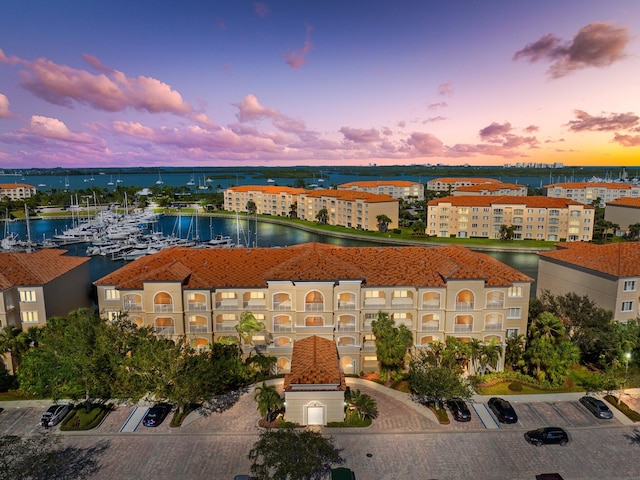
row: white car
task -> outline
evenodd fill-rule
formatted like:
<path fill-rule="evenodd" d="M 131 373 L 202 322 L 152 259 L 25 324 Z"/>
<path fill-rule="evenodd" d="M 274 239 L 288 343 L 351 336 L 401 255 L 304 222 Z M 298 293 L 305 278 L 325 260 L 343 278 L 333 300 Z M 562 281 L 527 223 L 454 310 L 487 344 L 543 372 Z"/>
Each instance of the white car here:
<path fill-rule="evenodd" d="M 72 407 L 70 403 L 63 403 L 55 404 L 48 408 L 48 410 L 42 414 L 40 422 L 42 426 L 46 428 L 54 426 L 61 422 L 71 410 Z"/>

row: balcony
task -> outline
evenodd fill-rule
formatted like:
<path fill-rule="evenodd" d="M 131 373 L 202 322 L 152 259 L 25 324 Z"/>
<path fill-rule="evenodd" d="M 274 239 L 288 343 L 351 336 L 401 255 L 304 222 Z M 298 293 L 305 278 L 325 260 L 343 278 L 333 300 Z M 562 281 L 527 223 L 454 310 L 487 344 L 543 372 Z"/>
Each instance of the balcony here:
<path fill-rule="evenodd" d="M 490 300 L 486 302 L 486 308 L 489 309 L 503 309 L 504 307 L 504 301 L 502 300 Z"/>
<path fill-rule="evenodd" d="M 338 305 L 338 310 L 356 310 L 356 303 L 354 302 L 340 302 L 339 300 Z"/>
<path fill-rule="evenodd" d="M 369 298 L 364 300 L 364 308 L 371 309 L 381 308 L 385 307 L 387 301 L 383 298 Z"/>
<path fill-rule="evenodd" d="M 324 311 L 324 304 L 322 303 L 305 303 L 305 312 L 317 312 Z"/>
<path fill-rule="evenodd" d="M 243 302 L 243 307 L 244 309 L 253 310 L 265 310 L 266 308 L 266 300 L 262 299 L 262 300 L 253 299 L 248 301 Z"/>
<path fill-rule="evenodd" d="M 276 333 L 287 333 L 292 332 L 292 324 L 290 323 L 284 323 L 282 324 L 277 324 L 273 326 L 273 332 Z"/>
<path fill-rule="evenodd" d="M 237 332 L 236 328 L 237 322 L 229 323 L 231 322 L 223 322 L 221 323 L 217 323 L 215 328 L 217 332 Z"/>
<path fill-rule="evenodd" d="M 337 330 L 339 332 L 355 332 L 356 330 L 356 324 L 354 323 L 338 323 Z"/>
<path fill-rule="evenodd" d="M 422 303 L 422 309 L 439 309 L 440 307 L 440 301 L 438 300 L 430 300 Z"/>
<path fill-rule="evenodd" d="M 503 330 L 503 323 L 499 322 L 501 323 L 489 323 L 485 325 L 485 331 L 499 331 Z"/>
<path fill-rule="evenodd" d="M 292 309 L 291 301 L 287 299 L 287 301 L 280 302 L 274 301 L 273 306 L 273 310 L 276 311 L 291 311 Z"/>
<path fill-rule="evenodd" d="M 157 313 L 169 313 L 174 311 L 174 309 L 173 304 L 154 304 L 154 312 Z"/>
<path fill-rule="evenodd" d="M 413 300 L 412 298 L 402 297 L 396 297 L 398 298 L 393 298 L 391 302 L 392 306 L 406 306 L 411 307 L 413 304 Z"/>
<path fill-rule="evenodd" d="M 469 311 L 474 310 L 474 302 L 456 302 L 456 310 L 459 311 Z"/>
<path fill-rule="evenodd" d="M 155 334 L 161 336 L 170 336 L 175 334 L 175 328 L 173 327 L 155 327 Z"/>
<path fill-rule="evenodd" d="M 190 325 L 189 328 L 189 333 L 197 334 L 200 333 L 209 333 L 208 330 L 208 326 L 206 325 Z"/>
<path fill-rule="evenodd" d="M 221 310 L 234 310 L 238 309 L 238 301 L 235 299 L 226 299 L 215 303 L 217 304 L 216 305 L 216 309 Z"/>
<path fill-rule="evenodd" d="M 188 311 L 207 311 L 207 306 L 206 302 L 188 302 L 187 305 Z"/>
<path fill-rule="evenodd" d="M 458 324 L 454 325 L 454 332 L 457 333 L 471 333 L 472 331 L 472 325 L 470 324 Z"/>
<path fill-rule="evenodd" d="M 439 332 L 440 328 L 439 324 L 423 324 L 420 331 L 425 332 Z"/>
<path fill-rule="evenodd" d="M 139 312 L 143 311 L 143 307 L 142 303 L 136 302 L 125 301 L 123 304 L 123 308 L 125 311 L 132 312 Z"/>

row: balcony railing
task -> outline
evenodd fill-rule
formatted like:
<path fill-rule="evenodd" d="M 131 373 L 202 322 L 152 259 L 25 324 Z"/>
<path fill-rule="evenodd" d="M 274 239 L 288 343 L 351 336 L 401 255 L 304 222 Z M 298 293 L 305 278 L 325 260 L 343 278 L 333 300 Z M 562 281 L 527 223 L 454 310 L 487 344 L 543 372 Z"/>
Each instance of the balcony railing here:
<path fill-rule="evenodd" d="M 207 303 L 205 302 L 187 302 L 187 307 L 189 311 L 206 311 L 207 309 Z"/>
<path fill-rule="evenodd" d="M 461 311 L 469 311 L 474 309 L 474 302 L 456 302 L 456 310 Z"/>
<path fill-rule="evenodd" d="M 216 331 L 223 332 L 237 332 L 236 328 L 235 328 L 237 324 L 235 323 L 229 324 L 231 323 L 219 323 L 221 324 L 216 324 Z"/>
<path fill-rule="evenodd" d="M 143 307 L 142 303 L 136 302 L 125 301 L 123 304 L 124 311 L 135 312 L 143 311 Z"/>
<path fill-rule="evenodd" d="M 498 331 L 503 330 L 503 324 L 501 323 L 489 323 L 485 325 L 485 331 Z"/>
<path fill-rule="evenodd" d="M 504 301 L 502 300 L 488 300 L 486 303 L 486 308 L 489 309 L 500 309 L 504 308 Z"/>
<path fill-rule="evenodd" d="M 274 333 L 278 333 L 291 332 L 292 330 L 292 324 L 290 323 L 288 324 L 277 324 L 273 326 L 273 331 Z"/>
<path fill-rule="evenodd" d="M 305 303 L 305 311 L 308 312 L 317 312 L 324 311 L 324 304 L 322 303 Z"/>
<path fill-rule="evenodd" d="M 356 303 L 354 302 L 338 302 L 338 310 L 355 310 L 356 308 Z"/>
<path fill-rule="evenodd" d="M 158 313 L 162 313 L 173 312 L 174 308 L 173 304 L 154 304 L 154 312 Z"/>
<path fill-rule="evenodd" d="M 208 330 L 209 330 L 207 325 L 190 325 L 189 328 L 189 333 L 209 333 Z"/>
<path fill-rule="evenodd" d="M 355 323 L 338 323 L 337 328 L 338 332 L 354 332 L 356 331 L 356 327 Z"/>
<path fill-rule="evenodd" d="M 247 301 L 243 302 L 243 308 L 248 309 L 259 309 L 261 310 L 266 309 L 266 300 L 249 300 L 251 301 Z"/>
<path fill-rule="evenodd" d="M 394 306 L 400 305 L 404 305 L 409 306 L 413 305 L 413 300 L 412 298 L 400 297 L 396 297 L 398 298 L 393 298 L 391 302 Z"/>
<path fill-rule="evenodd" d="M 439 309 L 440 307 L 440 301 L 426 301 L 422 303 L 422 309 Z"/>
<path fill-rule="evenodd" d="M 383 298 L 369 298 L 364 300 L 364 308 L 377 308 L 384 307 L 386 304 L 386 300 Z"/>
<path fill-rule="evenodd" d="M 440 331 L 440 329 L 439 324 L 437 325 L 422 325 L 421 327 L 421 331 L 424 332 L 436 332 Z"/>
<path fill-rule="evenodd" d="M 236 300 L 222 300 L 224 301 L 216 302 L 216 309 L 221 310 L 234 310 L 238 309 L 238 301 Z"/>
<path fill-rule="evenodd" d="M 173 327 L 155 327 L 155 331 L 156 335 L 161 335 L 159 336 L 168 335 L 174 335 L 175 333 L 175 328 Z"/>
<path fill-rule="evenodd" d="M 273 309 L 276 311 L 290 311 L 292 310 L 292 306 L 290 301 L 285 301 L 283 302 L 274 302 L 273 305 Z"/>
<path fill-rule="evenodd" d="M 454 332 L 457 333 L 468 333 L 472 332 L 472 325 L 468 324 L 456 324 L 454 327 Z"/>

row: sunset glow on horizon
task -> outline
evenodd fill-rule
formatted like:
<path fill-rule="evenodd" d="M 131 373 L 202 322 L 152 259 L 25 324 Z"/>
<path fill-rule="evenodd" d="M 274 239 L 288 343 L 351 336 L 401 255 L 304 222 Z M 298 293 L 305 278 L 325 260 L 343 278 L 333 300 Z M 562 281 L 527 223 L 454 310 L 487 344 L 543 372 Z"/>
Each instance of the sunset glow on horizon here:
<path fill-rule="evenodd" d="M 215 1 L 149 2 L 138 0 L 85 1 L 12 0 L 3 5 L 0 20 L 0 169 L 177 166 L 398 165 L 402 164 L 497 165 L 523 163 L 563 164 L 567 166 L 640 166 L 640 3 L 636 0 L 567 0 L 460 2 L 409 0 L 389 1 Z"/>

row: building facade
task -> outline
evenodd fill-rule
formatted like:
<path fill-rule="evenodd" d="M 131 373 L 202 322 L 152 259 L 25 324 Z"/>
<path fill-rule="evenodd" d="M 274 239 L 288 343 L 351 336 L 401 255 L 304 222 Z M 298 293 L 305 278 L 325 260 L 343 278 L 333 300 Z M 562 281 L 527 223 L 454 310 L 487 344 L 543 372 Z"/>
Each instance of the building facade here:
<path fill-rule="evenodd" d="M 567 244 L 555 251 L 540 253 L 537 283 L 537 291 L 538 295 L 545 291 L 549 291 L 555 295 L 574 293 L 580 296 L 587 296 L 600 307 L 613 312 L 615 320 L 625 322 L 640 318 L 640 242 L 620 242 L 615 244 L 599 245 L 584 243 Z"/>
<path fill-rule="evenodd" d="M 460 177 L 443 177 L 434 179 L 427 181 L 427 189 L 432 191 L 441 192 L 448 192 L 452 193 L 460 187 L 464 187 L 483 184 L 501 184 L 502 182 L 498 180 L 490 178 Z"/>
<path fill-rule="evenodd" d="M 604 219 L 620 226 L 619 232 L 628 233 L 630 225 L 640 223 L 640 197 L 637 198 L 622 198 L 606 203 Z"/>
<path fill-rule="evenodd" d="M 9 184 L 0 184 L 0 198 L 4 199 L 6 197 L 13 201 L 19 200 L 23 200 L 27 199 L 36 194 L 36 187 L 26 184 L 11 183 Z"/>
<path fill-rule="evenodd" d="M 347 373 L 378 370 L 378 364 L 371 324 L 381 311 L 390 314 L 397 325 L 404 324 L 412 333 L 416 349 L 452 336 L 469 341 L 474 338 L 485 342 L 493 338 L 503 343 L 508 335 L 526 333 L 531 278 L 488 256 L 458 246 L 435 247 L 343 247 L 312 243 L 283 248 L 221 249 L 170 248 L 128 264 L 96 282 L 100 312 L 108 319 L 125 314 L 138 325 L 154 327 L 156 334 L 172 338 L 186 336 L 195 347 L 202 348 L 225 337 L 239 338 L 236 329 L 242 312 L 249 311 L 265 325 L 265 330 L 252 337 L 254 348 L 277 358 L 278 371 L 289 373 L 294 342 L 315 335 L 336 342 L 342 370 Z"/>
<path fill-rule="evenodd" d="M 280 216 L 290 216 L 293 205 L 297 203 L 299 195 L 305 192 L 305 189 L 280 186 L 272 186 L 240 186 L 227 188 L 224 192 L 224 209 L 228 211 L 247 212 L 247 204 L 252 200 L 257 208 L 256 213 Z"/>
<path fill-rule="evenodd" d="M 381 181 L 361 181 L 345 183 L 337 186 L 338 190 L 349 190 L 361 192 L 365 192 L 390 196 L 397 199 L 401 199 L 408 202 L 422 201 L 425 199 L 424 194 L 424 184 L 418 182 L 394 180 Z"/>
<path fill-rule="evenodd" d="M 494 197 L 490 196 L 451 196 L 428 201 L 427 223 L 426 233 L 440 237 L 477 238 L 500 238 L 502 225 L 515 227 L 513 238 L 518 240 L 573 241 L 588 241 L 592 240 L 595 214 L 594 208 L 571 200 L 536 196 L 519 197 L 515 196 Z"/>
<path fill-rule="evenodd" d="M 615 182 L 567 182 L 565 183 L 556 183 L 543 186 L 543 194 L 552 198 L 564 198 L 588 205 L 592 205 L 596 204 L 600 207 L 604 207 L 606 203 L 622 198 L 636 198 L 640 197 L 640 185 Z"/>
<path fill-rule="evenodd" d="M 90 289 L 89 257 L 65 256 L 66 251 L 57 249 L 42 249 L 29 253 L 7 252 L 0 253 L 0 329 L 10 325 L 23 329 L 43 326 L 49 317 L 66 315 L 71 311 L 79 308 L 91 306 Z M 9 357 L 5 356 L 4 361 L 10 372 L 12 368 Z"/>
<path fill-rule="evenodd" d="M 452 191 L 452 195 L 456 196 L 471 195 L 496 196 L 527 196 L 528 192 L 527 186 L 523 185 L 503 183 L 494 184 L 492 183 L 487 183 L 483 184 L 479 184 L 466 186 L 461 186 Z"/>

